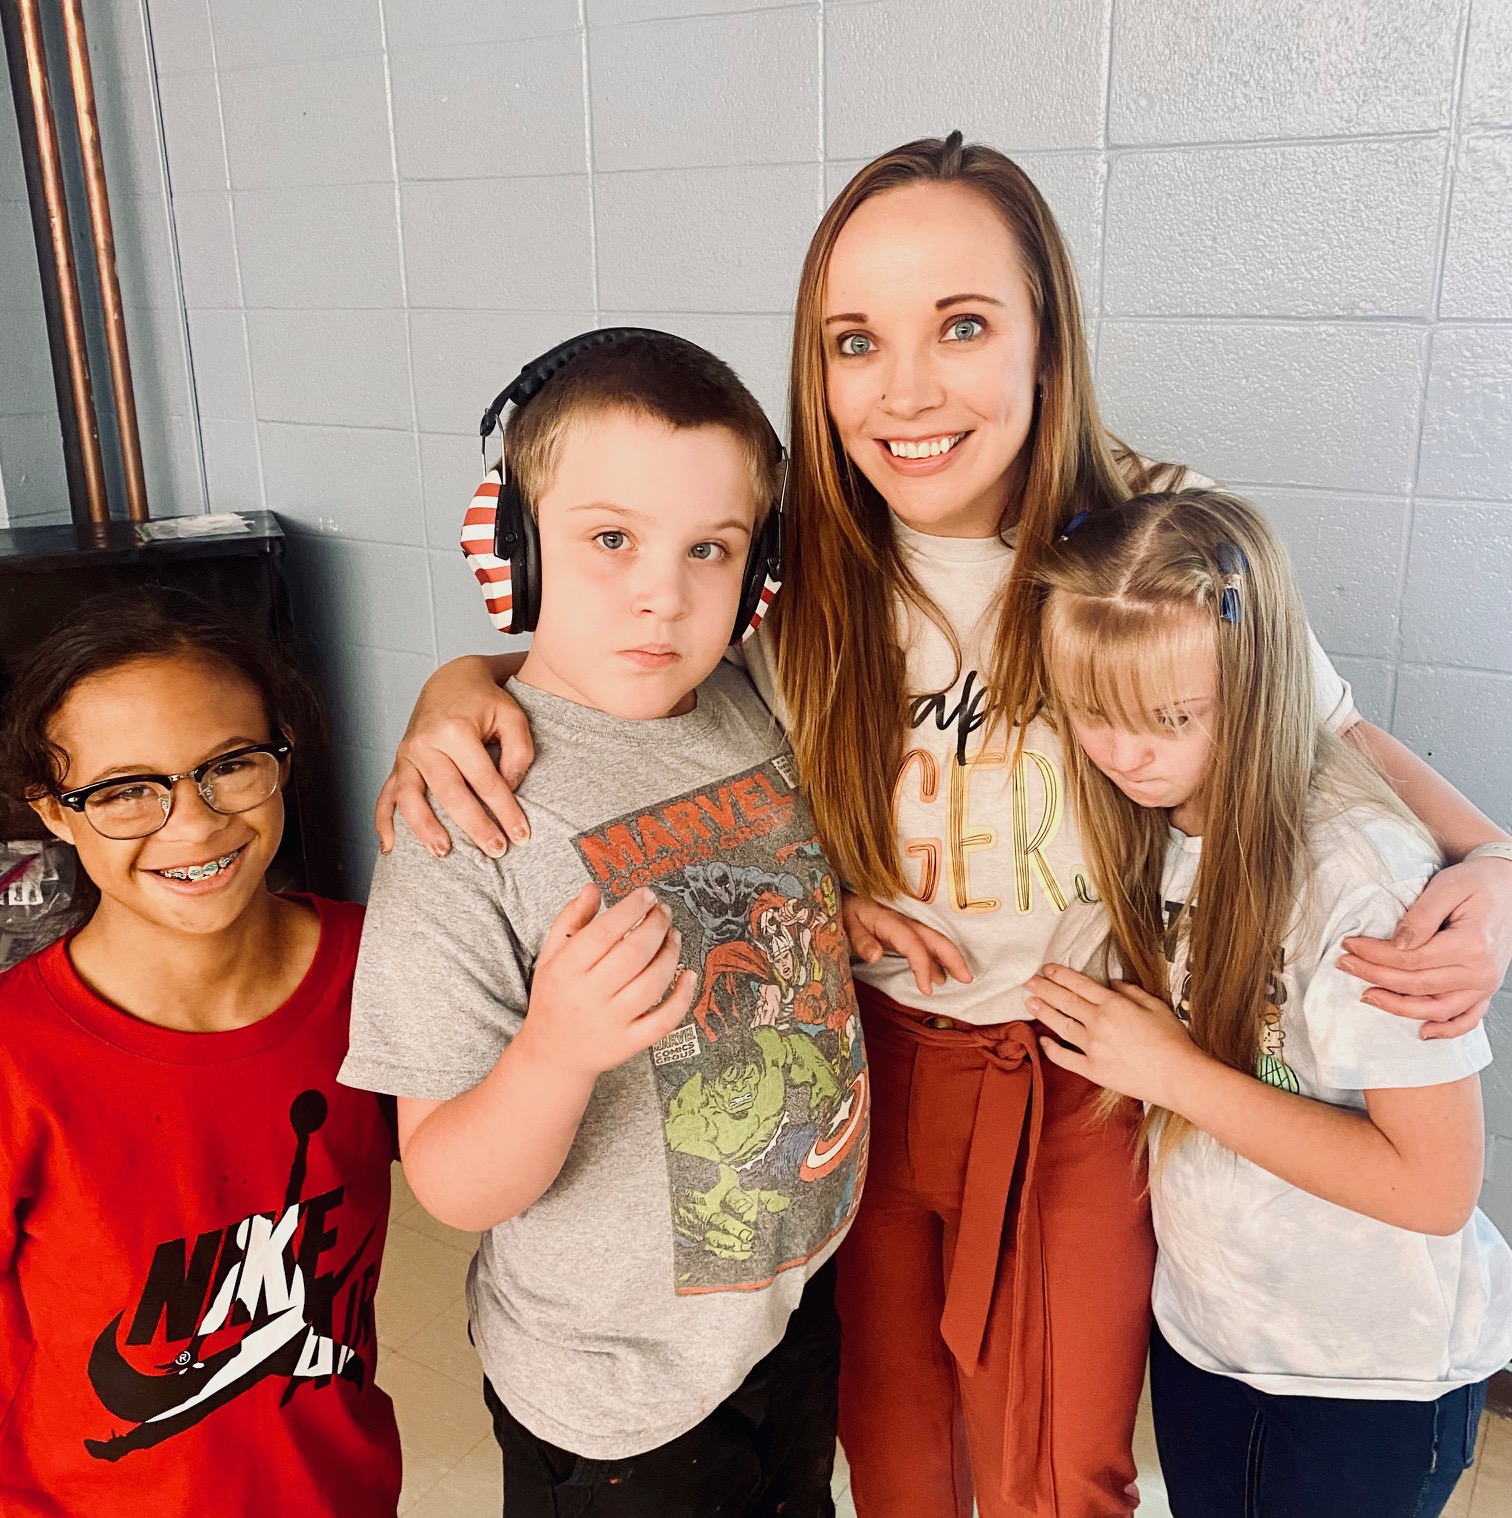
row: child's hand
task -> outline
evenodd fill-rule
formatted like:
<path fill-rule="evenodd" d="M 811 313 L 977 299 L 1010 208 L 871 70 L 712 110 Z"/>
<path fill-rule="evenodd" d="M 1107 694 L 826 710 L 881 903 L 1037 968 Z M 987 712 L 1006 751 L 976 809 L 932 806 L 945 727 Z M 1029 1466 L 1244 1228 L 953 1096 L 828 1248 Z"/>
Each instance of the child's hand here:
<path fill-rule="evenodd" d="M 589 883 L 554 919 L 535 967 L 527 1018 L 519 1036 L 559 1066 L 593 1078 L 642 1052 L 681 1023 L 692 1005 L 697 976 L 677 966 L 682 937 L 671 925 L 671 911 L 647 888 L 639 889 L 602 913 L 598 889 Z"/>
<path fill-rule="evenodd" d="M 1172 1109 L 1188 1061 L 1205 1058 L 1191 1041 L 1186 1028 L 1167 1005 L 1136 986 L 1117 980 L 1107 987 L 1067 967 L 1051 964 L 1027 982 L 1027 1007 L 1064 1042 L 1041 1037 L 1042 1050 L 1052 1062 L 1106 1088 L 1138 1100 Z"/>
<path fill-rule="evenodd" d="M 973 978 L 957 946 L 948 937 L 871 898 L 842 892 L 842 919 L 853 953 L 865 963 L 875 963 L 888 951 L 907 959 L 920 993 L 929 996 L 937 985 L 944 984 L 947 974 L 962 983 L 970 983 Z"/>

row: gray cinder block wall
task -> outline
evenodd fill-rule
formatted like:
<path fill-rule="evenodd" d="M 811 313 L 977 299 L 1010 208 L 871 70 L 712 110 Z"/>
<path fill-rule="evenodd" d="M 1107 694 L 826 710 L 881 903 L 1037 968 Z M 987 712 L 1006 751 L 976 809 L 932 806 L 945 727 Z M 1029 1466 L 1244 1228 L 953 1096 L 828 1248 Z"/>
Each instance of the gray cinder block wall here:
<path fill-rule="evenodd" d="M 633 320 L 675 328 L 725 354 L 780 416 L 790 304 L 803 245 L 824 203 L 857 163 L 899 141 L 957 126 L 1016 155 L 1047 193 L 1075 252 L 1108 422 L 1145 452 L 1182 459 L 1256 497 L 1288 538 L 1319 634 L 1355 687 L 1361 708 L 1430 759 L 1504 825 L 1512 820 L 1512 6 L 1497 0 L 1038 0 L 825 0 L 148 0 L 211 506 L 275 508 L 295 527 L 305 608 L 336 703 L 349 805 L 330 825 L 356 891 L 370 859 L 369 805 L 418 683 L 439 658 L 495 645 L 453 541 L 479 466 L 476 417 L 522 359 L 586 325 Z M 1488 1206 L 1512 1229 L 1512 1093 L 1499 1074 L 1488 1079 Z M 1504 1069 L 1512 1065 L 1512 997 L 1492 1017 Z"/>

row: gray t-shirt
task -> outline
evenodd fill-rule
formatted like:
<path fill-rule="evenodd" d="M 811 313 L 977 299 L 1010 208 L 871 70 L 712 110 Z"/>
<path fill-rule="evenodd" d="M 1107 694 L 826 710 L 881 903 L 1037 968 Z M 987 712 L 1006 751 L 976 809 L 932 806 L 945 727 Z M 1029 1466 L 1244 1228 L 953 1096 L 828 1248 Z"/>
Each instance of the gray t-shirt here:
<path fill-rule="evenodd" d="M 424 1099 L 449 1099 L 482 1081 L 523 1021 L 533 966 L 554 916 L 591 878 L 611 903 L 642 883 L 654 886 L 683 935 L 683 961 L 701 976 L 693 1015 L 651 1050 L 600 1077 L 560 1176 L 538 1202 L 484 1235 L 467 1282 L 473 1334 L 488 1376 L 512 1414 L 536 1435 L 591 1459 L 619 1459 L 663 1444 L 701 1421 L 779 1341 L 807 1279 L 838 1246 L 858 1202 L 868 1134 L 867 1078 L 834 873 L 819 846 L 783 737 L 744 674 L 722 666 L 700 687 L 694 712 L 661 720 L 622 720 L 515 682 L 510 689 L 530 719 L 537 757 L 518 793 L 532 825 L 530 840 L 493 862 L 452 826 L 453 854 L 438 861 L 404 829 L 375 872 L 354 989 L 351 1046 L 340 1078 L 359 1087 Z"/>

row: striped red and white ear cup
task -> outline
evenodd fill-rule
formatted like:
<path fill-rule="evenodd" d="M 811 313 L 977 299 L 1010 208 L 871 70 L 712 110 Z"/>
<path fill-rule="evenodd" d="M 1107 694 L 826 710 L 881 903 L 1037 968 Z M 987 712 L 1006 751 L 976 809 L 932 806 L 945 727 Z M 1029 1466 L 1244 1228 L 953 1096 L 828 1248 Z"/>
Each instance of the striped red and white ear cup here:
<path fill-rule="evenodd" d="M 740 636 L 740 642 L 743 644 L 756 634 L 783 582 L 767 573 L 752 616 Z"/>
<path fill-rule="evenodd" d="M 511 562 L 495 555 L 497 513 L 502 476 L 497 467 L 490 472 L 476 492 L 465 514 L 460 541 L 462 550 L 481 588 L 490 620 L 500 633 L 512 631 L 513 611 L 512 574 Z"/>

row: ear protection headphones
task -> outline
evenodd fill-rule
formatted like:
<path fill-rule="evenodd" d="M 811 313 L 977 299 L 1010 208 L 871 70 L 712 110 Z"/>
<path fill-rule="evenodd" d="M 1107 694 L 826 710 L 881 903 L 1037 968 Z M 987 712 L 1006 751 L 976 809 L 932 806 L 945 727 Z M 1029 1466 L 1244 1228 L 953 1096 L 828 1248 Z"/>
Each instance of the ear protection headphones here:
<path fill-rule="evenodd" d="M 541 574 L 537 524 L 502 458 L 479 486 L 465 515 L 460 546 L 480 585 L 492 623 L 501 633 L 525 633 L 536 628 L 540 608 Z M 784 465 L 782 490 L 750 544 L 743 574 L 741 596 L 730 640 L 733 645 L 744 641 L 756 632 L 782 583 L 786 481 L 785 454 L 774 431 L 772 436 Z M 595 330 L 570 339 L 524 366 L 515 380 L 498 395 L 481 419 L 480 435 L 485 449 L 508 404 L 518 409 L 529 403 L 553 376 L 593 347 L 634 337 L 668 337 L 653 329 L 622 327 Z"/>

